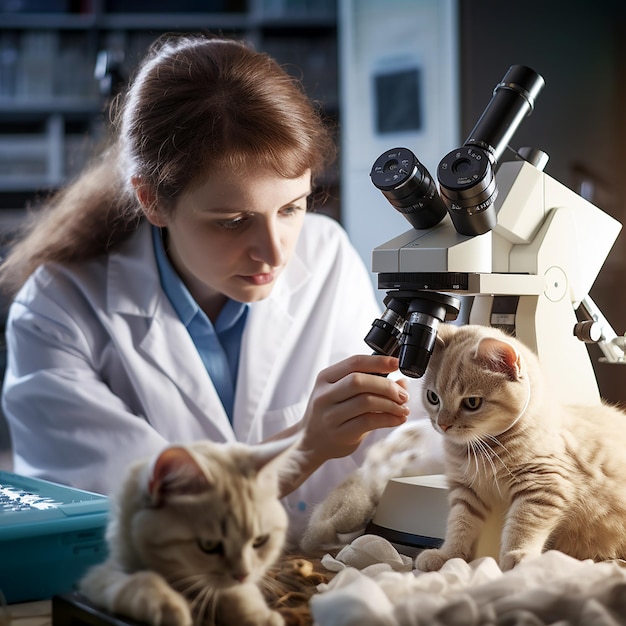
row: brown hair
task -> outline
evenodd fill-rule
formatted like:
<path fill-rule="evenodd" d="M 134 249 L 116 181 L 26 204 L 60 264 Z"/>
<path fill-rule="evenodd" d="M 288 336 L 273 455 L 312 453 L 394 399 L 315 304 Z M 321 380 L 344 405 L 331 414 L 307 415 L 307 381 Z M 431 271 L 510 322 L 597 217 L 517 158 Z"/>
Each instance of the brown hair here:
<path fill-rule="evenodd" d="M 74 262 L 89 259 L 114 249 L 136 229 L 143 215 L 130 181 L 135 176 L 152 189 L 160 210 L 171 211 L 177 198 L 211 172 L 226 169 L 237 171 L 243 176 L 252 169 L 271 169 L 286 178 L 296 178 L 311 170 L 313 177 L 318 176 L 334 156 L 334 141 L 319 113 L 298 82 L 266 54 L 255 51 L 240 41 L 196 35 L 162 37 L 152 46 L 113 117 L 111 146 L 71 184 L 54 196 L 27 226 L 0 268 L 0 284 L 12 295 L 39 265 L 48 262 Z"/>

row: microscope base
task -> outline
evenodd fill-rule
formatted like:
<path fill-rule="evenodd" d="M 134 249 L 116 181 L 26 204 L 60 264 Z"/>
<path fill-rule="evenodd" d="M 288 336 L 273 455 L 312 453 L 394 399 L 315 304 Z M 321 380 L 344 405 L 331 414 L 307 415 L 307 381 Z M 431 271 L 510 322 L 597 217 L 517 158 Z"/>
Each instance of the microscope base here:
<path fill-rule="evenodd" d="M 396 478 L 389 481 L 384 491 L 375 515 L 366 528 L 366 533 L 378 535 L 386 539 L 396 547 L 399 552 L 413 556 L 423 549 L 437 547 L 442 544 L 445 536 L 448 513 L 448 493 L 445 475 L 429 475 L 424 476 Z M 502 527 L 503 511 L 495 511 L 487 521 L 478 543 L 476 557 L 490 556 L 498 560 L 500 539 Z"/>

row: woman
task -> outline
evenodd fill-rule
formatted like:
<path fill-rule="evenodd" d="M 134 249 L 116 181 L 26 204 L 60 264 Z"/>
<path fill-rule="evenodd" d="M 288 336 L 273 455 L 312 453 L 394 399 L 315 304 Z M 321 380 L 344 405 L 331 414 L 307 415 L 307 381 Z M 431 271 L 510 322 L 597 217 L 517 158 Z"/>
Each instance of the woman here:
<path fill-rule="evenodd" d="M 15 471 L 105 493 L 115 488 L 129 462 L 151 454 L 172 441 L 184 442 L 201 438 L 252 443 L 301 432 L 306 461 L 285 502 L 295 533 L 306 520 L 311 508 L 359 462 L 355 452 L 369 431 L 404 423 L 408 412 L 404 387 L 383 376 L 398 367 L 395 358 L 366 355 L 363 338 L 379 311 L 367 272 L 337 224 L 329 218 L 305 212 L 314 181 L 332 154 L 332 139 L 301 89 L 272 59 L 235 41 L 194 36 L 160 41 L 141 66 L 115 118 L 112 148 L 50 204 L 13 248 L 2 269 L 2 283 L 15 293 L 7 324 L 8 363 L 2 400 L 13 442 Z"/>

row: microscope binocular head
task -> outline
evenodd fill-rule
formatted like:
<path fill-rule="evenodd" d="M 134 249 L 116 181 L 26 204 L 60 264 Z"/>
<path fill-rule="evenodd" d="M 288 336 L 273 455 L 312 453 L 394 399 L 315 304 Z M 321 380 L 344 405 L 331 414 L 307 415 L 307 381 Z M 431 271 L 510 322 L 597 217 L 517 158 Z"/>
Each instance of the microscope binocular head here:
<path fill-rule="evenodd" d="M 499 160 L 520 124 L 533 110 L 535 100 L 545 84 L 543 78 L 533 70 L 523 65 L 513 65 L 494 89 L 491 100 L 462 146 L 451 151 L 440 161 L 437 171 L 439 190 L 427 169 L 408 148 L 393 148 L 380 155 L 373 165 L 370 174 L 372 182 L 398 211 L 417 229 L 431 228 L 440 222 L 448 212 L 457 231 L 463 235 L 474 236 L 483 234 L 493 229 L 496 223 L 496 211 L 494 205 L 497 195 L 495 174 Z"/>
<path fill-rule="evenodd" d="M 365 338 L 366 343 L 375 353 L 398 357 L 400 371 L 408 377 L 419 378 L 424 375 L 434 348 L 439 324 L 449 319 L 455 319 L 460 309 L 460 300 L 453 296 L 437 292 L 419 291 L 393 291 L 388 293 L 384 301 L 386 308 L 382 316 L 374 321 L 368 334 Z"/>

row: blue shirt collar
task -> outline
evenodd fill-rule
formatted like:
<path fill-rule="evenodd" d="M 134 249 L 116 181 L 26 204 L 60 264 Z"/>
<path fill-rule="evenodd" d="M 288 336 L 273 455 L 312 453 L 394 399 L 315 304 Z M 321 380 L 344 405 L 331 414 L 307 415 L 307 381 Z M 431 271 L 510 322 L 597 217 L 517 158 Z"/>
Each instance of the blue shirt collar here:
<path fill-rule="evenodd" d="M 177 314 L 185 326 L 189 327 L 193 319 L 198 315 L 205 318 L 207 322 L 213 326 L 207 316 L 200 308 L 173 267 L 166 254 L 160 228 L 152 226 L 153 240 L 156 259 L 161 285 Z M 247 310 L 249 305 L 229 299 L 220 313 L 215 324 L 215 331 L 219 333 L 233 327 Z"/>

